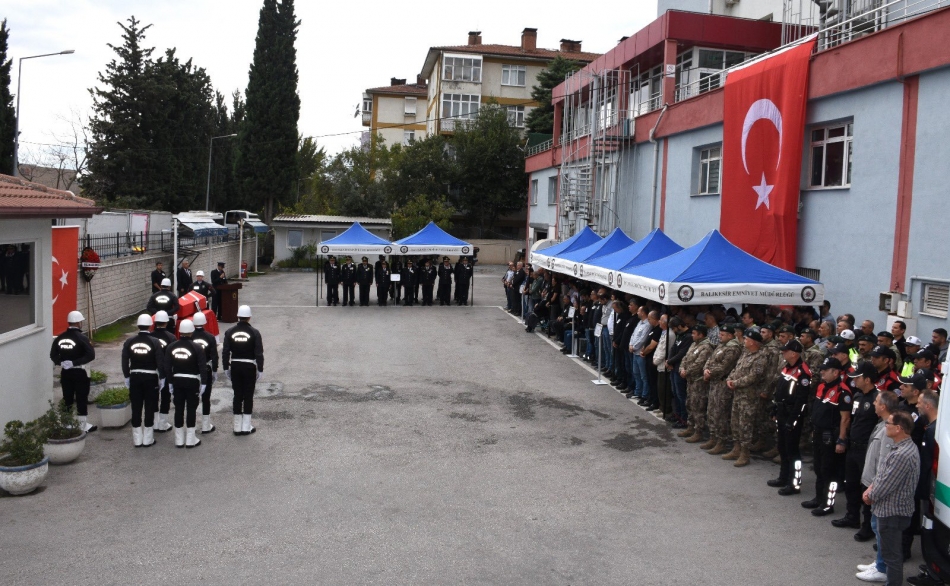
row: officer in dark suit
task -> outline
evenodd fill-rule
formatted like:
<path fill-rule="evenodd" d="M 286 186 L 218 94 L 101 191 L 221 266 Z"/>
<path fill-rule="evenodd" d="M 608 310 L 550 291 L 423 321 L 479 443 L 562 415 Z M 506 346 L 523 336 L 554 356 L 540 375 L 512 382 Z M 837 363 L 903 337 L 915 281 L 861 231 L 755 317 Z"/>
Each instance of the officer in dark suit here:
<path fill-rule="evenodd" d="M 425 259 L 425 265 L 421 272 L 419 280 L 420 280 L 422 287 L 422 305 L 427 306 L 432 306 L 433 293 L 433 289 L 437 273 L 436 269 L 432 266 L 431 259 Z"/>
<path fill-rule="evenodd" d="M 458 305 L 468 305 L 469 290 L 473 273 L 473 265 L 469 263 L 469 258 L 464 255 L 456 266 L 455 273 L 456 282 L 455 293 L 456 301 Z"/>
<path fill-rule="evenodd" d="M 384 259 L 376 275 L 377 301 L 379 306 L 386 306 L 389 293 L 389 289 L 391 284 L 391 272 L 387 263 Z"/>
<path fill-rule="evenodd" d="M 161 289 L 161 282 L 167 277 L 163 270 L 163 263 L 160 261 L 156 262 L 155 269 L 151 274 L 152 292 L 155 293 Z"/>
<path fill-rule="evenodd" d="M 190 264 L 188 260 L 183 260 L 181 267 L 176 271 L 178 296 L 182 296 L 191 290 L 193 282 L 192 273 L 190 269 Z"/>
<path fill-rule="evenodd" d="M 215 291 L 212 298 L 213 304 L 212 310 L 216 312 L 216 318 L 221 319 L 221 292 L 217 290 L 220 285 L 227 283 L 227 279 L 224 262 L 217 262 L 217 268 L 211 272 L 211 284 Z"/>
<path fill-rule="evenodd" d="M 390 297 L 395 305 L 401 301 L 402 286 L 401 279 L 403 264 L 401 257 L 397 257 L 396 260 L 391 268 L 393 275 L 400 275 L 400 281 L 392 281 L 390 288 Z"/>
<path fill-rule="evenodd" d="M 440 306 L 451 305 L 451 292 L 452 278 L 454 271 L 447 256 L 443 256 L 443 264 L 439 266 L 438 273 L 439 282 L 438 287 L 438 297 L 440 302 Z"/>
<path fill-rule="evenodd" d="M 374 278 L 377 282 L 380 274 L 381 266 L 385 259 L 385 255 L 379 255 L 377 260 L 374 264 Z"/>
<path fill-rule="evenodd" d="M 355 298 L 356 267 L 351 257 L 347 255 L 346 262 L 341 268 L 341 277 L 343 285 L 343 306 L 353 306 Z"/>
<path fill-rule="evenodd" d="M 404 306 L 412 306 L 416 301 L 416 293 L 418 282 L 418 270 L 414 265 L 412 260 L 407 260 L 406 265 L 401 272 L 401 281 L 404 292 Z"/>
<path fill-rule="evenodd" d="M 369 306 L 369 302 L 370 288 L 373 282 L 374 274 L 373 269 L 368 263 L 368 258 L 364 256 L 360 265 L 356 266 L 356 281 L 359 286 L 359 306 Z"/>
<path fill-rule="evenodd" d="M 324 277 L 326 285 L 326 289 L 327 305 L 337 306 L 339 303 L 339 285 L 341 277 L 341 270 L 334 255 L 330 255 L 324 267 Z"/>

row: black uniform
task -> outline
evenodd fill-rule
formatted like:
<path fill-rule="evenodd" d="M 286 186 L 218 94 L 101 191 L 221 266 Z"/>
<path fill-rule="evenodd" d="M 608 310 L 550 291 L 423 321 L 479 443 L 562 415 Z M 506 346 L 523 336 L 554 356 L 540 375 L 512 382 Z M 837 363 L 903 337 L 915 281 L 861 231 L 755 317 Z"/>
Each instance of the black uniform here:
<path fill-rule="evenodd" d="M 392 268 L 392 274 L 400 276 L 400 281 L 391 281 L 390 292 L 390 298 L 393 300 L 394 304 L 398 304 L 401 300 L 402 296 L 401 294 L 402 290 L 401 275 L 402 275 L 403 264 L 401 260 L 397 259 Z"/>
<path fill-rule="evenodd" d="M 166 274 L 162 271 L 155 269 L 157 270 L 152 271 L 151 276 L 152 289 L 153 293 L 157 292 L 161 290 L 161 282 L 166 278 Z"/>
<path fill-rule="evenodd" d="M 165 311 L 171 319 L 176 316 L 180 308 L 178 296 L 169 290 L 164 289 L 153 294 L 149 299 L 146 310 L 149 314 L 153 316 L 159 311 Z M 167 326 L 167 330 L 174 331 L 174 321 L 170 319 Z"/>
<path fill-rule="evenodd" d="M 412 306 L 417 300 L 416 297 L 416 293 L 418 282 L 418 269 L 413 265 L 406 265 L 401 272 L 401 283 L 404 290 L 404 306 Z"/>
<path fill-rule="evenodd" d="M 861 480 L 869 441 L 872 433 L 879 420 L 873 405 L 878 393 L 876 388 L 866 394 L 855 386 L 852 395 L 851 418 L 849 430 L 849 444 L 845 459 L 845 491 L 847 499 L 847 516 L 855 520 L 860 519 L 863 510 L 862 531 L 866 534 L 870 532 L 870 521 L 871 515 L 870 506 L 863 503 L 863 493 L 867 487 L 861 484 Z"/>
<path fill-rule="evenodd" d="M 341 278 L 341 268 L 334 260 L 326 263 L 324 267 L 324 278 L 326 285 L 326 291 L 327 305 L 337 306 L 339 303 L 339 286 Z"/>
<path fill-rule="evenodd" d="M 778 378 L 775 388 L 774 398 L 778 435 L 777 445 L 781 459 L 779 480 L 784 481 L 785 486 L 790 486 L 794 477 L 793 463 L 801 460 L 800 441 L 808 394 L 810 394 L 812 374 L 807 364 L 800 357 L 794 365 L 786 364 Z"/>
<path fill-rule="evenodd" d="M 166 376 L 165 384 L 160 390 L 159 412 L 166 415 L 170 412 L 171 396 L 168 386 L 171 382 Z M 176 341 L 175 335 L 167 329 L 163 328 L 156 328 L 151 335 L 159 341 L 163 349 L 163 353 L 167 347 Z"/>
<path fill-rule="evenodd" d="M 455 293 L 456 300 L 459 305 L 468 305 L 469 289 L 473 273 L 473 264 L 460 263 L 456 266 L 455 273 L 456 282 Z"/>
<path fill-rule="evenodd" d="M 435 268 L 430 265 L 421 269 L 419 279 L 422 286 L 422 305 L 432 306 L 433 290 L 437 272 Z"/>
<path fill-rule="evenodd" d="M 71 407 L 75 402 L 78 416 L 87 416 L 87 406 L 90 384 L 88 374 L 85 369 L 81 367 L 95 360 L 95 351 L 88 339 L 79 328 L 70 326 L 61 334 L 54 339 L 50 352 L 50 359 L 57 365 L 62 365 L 64 360 L 72 363 L 71 368 L 63 368 L 61 375 L 61 383 L 64 401 L 67 406 Z"/>
<path fill-rule="evenodd" d="M 158 411 L 159 385 L 166 377 L 163 345 L 146 330 L 140 330 L 138 334 L 127 339 L 123 346 L 121 360 L 123 376 L 129 380 L 129 388 L 132 411 L 132 428 L 142 427 L 143 421 L 142 411 L 144 406 L 144 425 L 151 428 L 154 424 L 154 413 Z"/>
<path fill-rule="evenodd" d="M 214 296 L 215 292 L 212 286 L 205 280 L 195 281 L 192 285 L 191 290 L 197 292 L 202 295 L 210 302 L 211 298 Z"/>
<path fill-rule="evenodd" d="M 179 296 L 182 296 L 191 290 L 193 282 L 192 274 L 190 268 L 181 267 L 176 271 L 177 281 L 177 289 Z"/>
<path fill-rule="evenodd" d="M 343 305 L 354 305 L 355 299 L 356 265 L 350 262 L 341 267 L 341 277 L 343 285 Z"/>
<path fill-rule="evenodd" d="M 216 312 L 216 316 L 219 320 L 221 317 L 221 293 L 218 289 L 219 285 L 227 284 L 227 279 L 226 272 L 222 269 L 215 269 L 211 271 L 211 285 L 215 290 L 212 299 L 213 305 L 212 310 Z"/>
<path fill-rule="evenodd" d="M 172 386 L 176 411 L 174 418 L 174 424 L 176 428 L 194 428 L 196 424 L 196 411 L 198 406 L 200 387 L 207 376 L 207 359 L 201 346 L 190 338 L 184 337 L 165 348 L 165 368 Z"/>
<path fill-rule="evenodd" d="M 359 306 L 369 306 L 369 302 L 370 288 L 373 282 L 373 268 L 367 263 L 362 263 L 356 267 L 356 281 L 359 286 Z"/>
<path fill-rule="evenodd" d="M 822 501 L 829 492 L 829 486 L 832 481 L 840 483 L 843 478 L 845 454 L 836 454 L 836 446 L 839 439 L 841 413 L 850 413 L 852 401 L 850 389 L 837 378 L 832 384 L 821 382 L 816 391 L 811 416 L 813 435 L 814 468 L 816 475 L 816 499 Z"/>
<path fill-rule="evenodd" d="M 389 293 L 389 289 L 391 284 L 391 273 L 388 266 L 384 266 L 379 269 L 376 275 L 377 301 L 379 306 L 386 306 Z"/>
<path fill-rule="evenodd" d="M 448 263 L 444 263 L 439 266 L 438 273 L 439 282 L 438 285 L 438 297 L 440 302 L 440 306 L 445 305 L 451 305 L 451 292 L 452 278 L 454 271 L 452 267 Z"/>
<path fill-rule="evenodd" d="M 205 354 L 208 368 L 207 375 L 203 381 L 206 387 L 205 392 L 201 394 L 202 410 L 202 415 L 210 415 L 210 398 L 213 382 L 213 373 L 218 371 L 219 356 L 215 337 L 208 332 L 202 327 L 196 326 L 195 331 L 192 336 L 193 341 L 201 347 Z"/>
<path fill-rule="evenodd" d="M 241 321 L 225 333 L 222 354 L 222 368 L 226 371 L 230 370 L 232 385 L 234 391 L 233 414 L 238 415 L 251 415 L 253 410 L 253 398 L 258 372 L 263 372 L 264 361 L 262 339 L 260 333 L 247 322 Z"/>

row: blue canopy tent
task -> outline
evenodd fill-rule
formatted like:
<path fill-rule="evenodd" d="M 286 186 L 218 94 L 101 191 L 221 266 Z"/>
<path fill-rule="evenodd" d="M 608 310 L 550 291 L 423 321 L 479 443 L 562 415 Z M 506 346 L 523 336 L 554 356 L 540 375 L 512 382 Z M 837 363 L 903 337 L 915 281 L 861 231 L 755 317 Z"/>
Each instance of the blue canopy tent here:
<path fill-rule="evenodd" d="M 588 225 L 582 231 L 562 242 L 543 249 L 539 251 L 532 251 L 530 257 L 530 262 L 535 266 L 539 266 L 548 269 L 552 269 L 553 265 L 554 257 L 564 253 L 579 249 L 600 241 L 601 237 L 594 232 Z"/>
<path fill-rule="evenodd" d="M 354 222 L 352 226 L 339 235 L 321 243 L 319 247 L 320 255 L 358 255 L 381 254 L 388 255 L 393 252 L 393 244 L 389 241 L 373 234 L 368 231 L 358 222 Z M 322 284 L 323 269 L 317 271 L 317 306 L 319 306 L 319 299 L 322 293 Z"/>
<path fill-rule="evenodd" d="M 396 253 L 403 255 L 426 254 L 457 255 L 466 256 L 472 255 L 472 245 L 447 233 L 435 223 L 430 221 L 424 228 L 409 236 L 394 242 Z"/>
<path fill-rule="evenodd" d="M 615 228 L 612 232 L 600 240 L 581 248 L 555 255 L 552 267 L 552 271 L 575 276 L 591 259 L 609 254 L 632 245 L 636 242 L 627 236 L 620 228 Z"/>
<path fill-rule="evenodd" d="M 654 262 L 632 267 L 618 274 L 618 289 L 668 305 L 739 304 L 743 303 L 791 305 L 813 305 L 823 302 L 824 289 L 821 283 L 781 269 L 754 257 L 729 242 L 717 230 L 713 230 L 695 245 Z"/>
<path fill-rule="evenodd" d="M 582 277 L 586 280 L 613 287 L 616 280 L 619 287 L 622 282 L 621 272 L 633 272 L 631 268 L 658 260 L 683 250 L 683 247 L 674 242 L 659 229 L 655 229 L 640 241 L 612 253 L 589 259 L 582 269 Z"/>

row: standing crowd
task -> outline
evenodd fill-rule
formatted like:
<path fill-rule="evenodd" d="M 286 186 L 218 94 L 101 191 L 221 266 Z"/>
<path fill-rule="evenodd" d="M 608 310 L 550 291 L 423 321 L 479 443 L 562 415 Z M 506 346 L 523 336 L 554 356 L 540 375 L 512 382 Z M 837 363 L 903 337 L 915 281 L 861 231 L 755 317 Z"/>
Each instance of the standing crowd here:
<path fill-rule="evenodd" d="M 380 255 L 374 265 L 370 266 L 368 257 L 363 256 L 360 264 L 355 264 L 351 256 L 346 257 L 341 266 L 331 254 L 324 265 L 323 276 L 326 287 L 327 304 L 334 307 L 340 304 L 339 290 L 342 284 L 343 293 L 342 306 L 354 306 L 357 300 L 355 288 L 359 289 L 358 306 L 369 306 L 371 290 L 375 282 L 377 306 L 387 306 L 390 301 L 395 305 L 411 306 L 418 303 L 424 306 L 432 306 L 434 288 L 440 306 L 459 305 L 469 305 L 469 291 L 472 281 L 475 257 L 461 256 L 453 267 L 448 256 L 443 256 L 441 264 L 434 257 L 421 257 L 415 261 L 398 256 L 391 267 L 384 255 Z M 453 279 L 455 283 L 454 297 L 452 291 Z"/>

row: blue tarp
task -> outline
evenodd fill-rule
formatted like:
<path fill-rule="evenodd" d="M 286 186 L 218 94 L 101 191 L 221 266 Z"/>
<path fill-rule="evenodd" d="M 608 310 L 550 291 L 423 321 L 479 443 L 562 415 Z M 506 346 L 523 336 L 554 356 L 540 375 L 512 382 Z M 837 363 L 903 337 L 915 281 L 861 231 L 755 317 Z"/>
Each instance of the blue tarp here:
<path fill-rule="evenodd" d="M 579 277 L 581 272 L 586 280 L 613 287 L 617 276 L 621 270 L 625 270 L 630 267 L 651 262 L 684 249 L 671 240 L 657 228 L 641 240 L 637 242 L 608 254 L 604 254 L 586 259 L 586 264 L 579 269 Z"/>
<path fill-rule="evenodd" d="M 469 243 L 454 237 L 447 233 L 435 223 L 430 221 L 424 228 L 413 234 L 393 243 L 396 254 L 436 254 L 471 255 L 472 247 Z"/>
<path fill-rule="evenodd" d="M 600 241 L 602 238 L 593 231 L 589 226 L 585 226 L 583 230 L 563 242 L 554 245 L 531 253 L 531 262 L 536 265 L 551 269 L 553 265 L 553 259 L 558 255 L 585 247 Z"/>
<path fill-rule="evenodd" d="M 320 254 L 324 255 L 329 254 L 392 254 L 394 244 L 369 232 L 356 221 L 352 226 L 341 234 L 320 244 Z"/>

